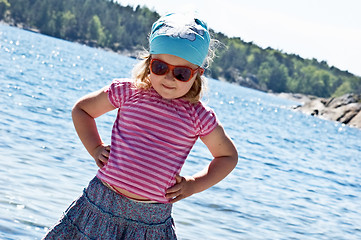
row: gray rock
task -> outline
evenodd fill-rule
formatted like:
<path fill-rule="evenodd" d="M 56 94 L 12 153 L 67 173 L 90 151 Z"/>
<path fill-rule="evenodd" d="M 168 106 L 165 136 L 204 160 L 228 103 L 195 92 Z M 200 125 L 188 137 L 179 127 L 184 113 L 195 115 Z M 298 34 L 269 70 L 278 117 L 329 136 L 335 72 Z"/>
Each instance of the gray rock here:
<path fill-rule="evenodd" d="M 340 122 L 354 127 L 361 128 L 361 96 L 354 94 L 347 94 L 337 98 L 331 98 L 327 99 L 323 98 L 316 98 L 312 100 L 306 101 L 303 105 L 302 104 L 293 108 L 297 110 L 307 114 L 320 117 L 324 119 Z"/>
<path fill-rule="evenodd" d="M 321 98 L 299 94 L 282 93 L 280 94 L 275 94 L 275 95 L 291 100 L 296 101 L 302 104 L 292 108 L 296 110 L 310 115 L 319 117 L 327 120 L 336 121 L 349 125 L 354 127 L 361 128 L 361 95 L 353 94 L 347 94 L 340 97 L 334 98 Z"/>

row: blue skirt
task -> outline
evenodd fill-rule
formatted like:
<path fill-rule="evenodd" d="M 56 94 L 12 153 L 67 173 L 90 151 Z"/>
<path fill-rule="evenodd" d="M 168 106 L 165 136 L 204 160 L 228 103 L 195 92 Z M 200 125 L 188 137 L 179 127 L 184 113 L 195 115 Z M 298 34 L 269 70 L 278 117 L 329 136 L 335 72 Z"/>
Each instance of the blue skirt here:
<path fill-rule="evenodd" d="M 99 179 L 95 177 L 84 191 L 80 198 L 73 202 L 56 225 L 48 232 L 44 239 L 125 239 L 133 240 L 138 239 L 150 239 L 154 240 L 165 239 L 176 239 L 174 224 L 171 214 L 172 208 L 172 204 L 156 203 L 155 204 L 149 203 L 136 202 L 114 192 L 104 185 Z"/>

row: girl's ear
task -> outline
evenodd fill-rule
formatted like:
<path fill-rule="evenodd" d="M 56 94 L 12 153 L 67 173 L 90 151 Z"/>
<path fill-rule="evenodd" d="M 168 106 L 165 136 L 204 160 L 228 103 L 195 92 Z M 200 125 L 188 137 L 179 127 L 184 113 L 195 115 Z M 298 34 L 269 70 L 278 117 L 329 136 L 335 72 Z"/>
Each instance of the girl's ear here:
<path fill-rule="evenodd" d="M 199 76 L 202 76 L 204 74 L 205 70 L 204 68 L 199 68 L 199 71 L 198 69 Z"/>

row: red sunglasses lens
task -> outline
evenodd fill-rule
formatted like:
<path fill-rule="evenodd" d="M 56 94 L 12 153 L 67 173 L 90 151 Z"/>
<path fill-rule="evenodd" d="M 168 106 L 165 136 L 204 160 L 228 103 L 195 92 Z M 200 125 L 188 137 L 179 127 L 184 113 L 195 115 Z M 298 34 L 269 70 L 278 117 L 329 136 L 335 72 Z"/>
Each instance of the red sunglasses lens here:
<path fill-rule="evenodd" d="M 178 80 L 183 81 L 188 81 L 190 79 L 191 75 L 191 70 L 187 68 L 183 67 L 176 67 L 175 69 L 174 67 L 173 73 L 174 77 Z"/>
<path fill-rule="evenodd" d="M 168 65 L 165 63 L 157 60 L 153 60 L 151 64 L 151 70 L 154 74 L 159 75 L 163 75 L 167 73 L 168 71 Z"/>

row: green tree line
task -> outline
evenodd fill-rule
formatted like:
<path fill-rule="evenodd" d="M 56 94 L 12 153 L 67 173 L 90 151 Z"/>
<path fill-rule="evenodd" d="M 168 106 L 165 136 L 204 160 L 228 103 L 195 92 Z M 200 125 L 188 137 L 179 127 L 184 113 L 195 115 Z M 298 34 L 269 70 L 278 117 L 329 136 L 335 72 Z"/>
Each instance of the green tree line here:
<path fill-rule="evenodd" d="M 158 14 L 145 7 L 139 7 L 121 6 L 118 2 L 107 0 L 0 0 L 0 19 L 13 25 L 39 29 L 41 33 L 71 41 L 75 41 L 98 47 L 107 48 L 117 51 L 136 51 L 147 47 L 147 39 L 152 23 L 159 18 Z M 211 77 L 266 91 L 301 93 L 322 97 L 339 96 L 346 93 L 361 93 L 361 78 L 350 73 L 329 65 L 324 61 L 320 62 L 315 59 L 304 59 L 294 54 L 286 54 L 281 51 L 270 48 L 263 49 L 252 43 L 243 42 L 241 38 L 230 38 L 223 34 L 211 30 L 212 36 L 223 44 L 216 51 L 216 58 L 206 73 Z"/>
<path fill-rule="evenodd" d="M 218 50 L 218 58 L 216 58 L 212 70 L 212 76 L 216 78 L 224 78 L 234 82 L 243 82 L 246 84 L 255 82 L 260 89 L 267 90 L 271 90 L 274 92 L 287 92 L 308 94 L 321 97 L 339 96 L 348 93 L 352 93 L 361 94 L 361 78 L 352 74 L 347 71 L 343 71 L 333 66 L 330 67 L 324 60 L 320 62 L 315 59 L 304 59 L 294 54 L 286 54 L 278 50 L 270 48 L 263 49 L 254 44 L 245 42 L 238 38 L 229 38 L 221 33 L 216 33 L 216 38 L 220 40 L 227 46 Z"/>
<path fill-rule="evenodd" d="M 102 0 L 4 0 L 0 0 L 0 19 L 3 18 L 6 22 L 13 23 L 13 25 L 22 25 L 28 28 L 35 28 L 44 34 L 71 41 L 77 41 L 105 48 L 109 48 L 115 51 L 127 49 L 131 50 L 146 46 L 146 39 L 147 33 L 151 27 L 152 22 L 160 16 L 146 8 L 140 8 L 124 7 L 112 1 Z"/>

